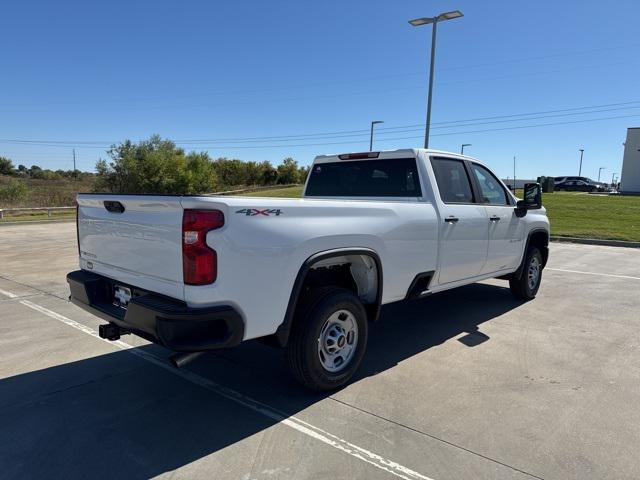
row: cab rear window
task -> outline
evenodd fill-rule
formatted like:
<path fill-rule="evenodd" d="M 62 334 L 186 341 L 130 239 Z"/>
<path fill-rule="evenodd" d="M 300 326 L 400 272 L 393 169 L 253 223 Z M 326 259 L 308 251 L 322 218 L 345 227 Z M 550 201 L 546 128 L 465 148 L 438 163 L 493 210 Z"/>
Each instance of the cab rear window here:
<path fill-rule="evenodd" d="M 416 166 L 416 162 L 414 158 L 369 160 L 355 161 L 344 161 L 316 164 L 312 166 L 306 190 L 304 196 L 339 197 L 418 197 L 422 195 Z"/>

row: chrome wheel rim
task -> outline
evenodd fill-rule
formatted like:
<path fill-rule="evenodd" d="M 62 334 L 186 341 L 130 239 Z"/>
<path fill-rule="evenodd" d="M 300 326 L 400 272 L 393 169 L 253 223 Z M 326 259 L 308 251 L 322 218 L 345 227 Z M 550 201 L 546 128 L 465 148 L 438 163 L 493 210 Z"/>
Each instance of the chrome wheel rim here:
<path fill-rule="evenodd" d="M 323 325 L 318 338 L 318 357 L 323 368 L 328 372 L 335 373 L 342 371 L 350 364 L 354 356 L 356 350 L 358 339 L 358 326 L 354 315 L 347 310 L 338 310 L 328 317 Z"/>
<path fill-rule="evenodd" d="M 538 258 L 534 256 L 531 260 L 529 265 L 527 274 L 528 286 L 530 290 L 534 290 L 538 283 L 540 275 L 540 262 Z"/>

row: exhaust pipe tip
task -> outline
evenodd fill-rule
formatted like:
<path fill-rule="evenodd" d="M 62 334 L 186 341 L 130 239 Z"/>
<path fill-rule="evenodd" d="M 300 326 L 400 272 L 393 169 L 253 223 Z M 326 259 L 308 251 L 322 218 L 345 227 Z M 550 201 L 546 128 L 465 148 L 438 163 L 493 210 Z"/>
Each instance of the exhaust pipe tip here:
<path fill-rule="evenodd" d="M 192 361 L 196 359 L 206 352 L 200 351 L 196 351 L 198 352 L 177 353 L 171 356 L 169 359 L 173 366 L 177 368 L 181 368 Z"/>

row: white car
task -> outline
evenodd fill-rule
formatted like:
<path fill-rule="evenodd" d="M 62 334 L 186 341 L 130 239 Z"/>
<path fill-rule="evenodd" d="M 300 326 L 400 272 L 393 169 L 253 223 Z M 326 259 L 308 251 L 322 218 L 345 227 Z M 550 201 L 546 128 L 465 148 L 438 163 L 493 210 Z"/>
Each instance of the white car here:
<path fill-rule="evenodd" d="M 316 391 L 334 389 L 348 382 L 366 353 L 368 323 L 377 320 L 381 305 L 424 296 L 493 277 L 507 279 L 515 296 L 524 300 L 535 298 L 548 256 L 549 226 L 538 183 L 525 186 L 525 200 L 517 200 L 494 173 L 476 159 L 451 153 L 419 149 L 318 156 L 314 161 L 301 199 L 224 196 L 170 196 L 107 194 L 79 194 L 77 223 L 80 269 L 68 274 L 72 302 L 110 322 L 100 327 L 101 337 L 114 340 L 129 332 L 179 352 L 171 358 L 179 367 L 200 352 L 234 346 L 243 341 L 261 337 L 284 348 L 294 377 Z"/>

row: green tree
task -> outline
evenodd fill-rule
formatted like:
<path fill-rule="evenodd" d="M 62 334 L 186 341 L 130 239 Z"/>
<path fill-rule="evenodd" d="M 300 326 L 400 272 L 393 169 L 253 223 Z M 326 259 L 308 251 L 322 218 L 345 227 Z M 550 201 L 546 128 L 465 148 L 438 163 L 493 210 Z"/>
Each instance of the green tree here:
<path fill-rule="evenodd" d="M 206 153 L 191 153 L 187 155 L 172 142 L 154 135 L 150 139 L 136 143 L 127 140 L 111 147 L 108 153 L 111 161 L 99 160 L 96 165 L 97 182 L 94 190 L 124 193 L 192 194 L 213 192 L 217 184 L 211 161 Z"/>
<path fill-rule="evenodd" d="M 219 179 L 220 183 L 223 188 L 229 188 L 227 187 L 246 185 L 247 183 L 247 177 L 245 164 L 241 160 L 233 159 L 229 159 L 222 157 L 214 161 L 214 168 Z"/>
<path fill-rule="evenodd" d="M 282 163 L 277 167 L 277 175 L 278 173 L 277 183 L 282 184 L 290 184 L 299 183 L 299 177 L 298 166 L 297 161 L 290 157 L 284 159 Z"/>
<path fill-rule="evenodd" d="M 7 175 L 12 175 L 14 172 L 14 166 L 12 162 L 9 158 L 3 157 L 0 156 L 0 174 Z"/>
<path fill-rule="evenodd" d="M 262 172 L 261 165 L 254 161 L 244 162 L 245 175 L 244 173 L 245 180 L 245 184 L 249 186 L 259 185 L 261 181 L 261 174 Z"/>
<path fill-rule="evenodd" d="M 278 176 L 277 170 L 272 166 L 270 162 L 266 160 L 260 163 L 260 172 L 261 170 L 260 177 L 261 175 L 260 182 L 261 185 L 272 185 L 276 184 Z"/>
<path fill-rule="evenodd" d="M 44 178 L 44 174 L 42 168 L 36 165 L 32 165 L 28 172 L 31 177 L 36 179 L 40 179 Z"/>
<path fill-rule="evenodd" d="M 214 193 L 218 185 L 218 181 L 216 173 L 214 169 L 213 163 L 206 153 L 200 153 L 192 152 L 187 155 L 187 168 L 190 178 L 191 193 Z"/>
<path fill-rule="evenodd" d="M 300 166 L 298 169 L 298 182 L 301 183 L 305 183 L 310 170 L 310 166 Z"/>

